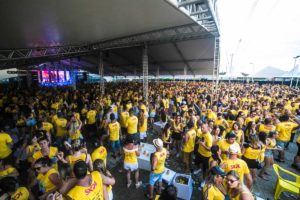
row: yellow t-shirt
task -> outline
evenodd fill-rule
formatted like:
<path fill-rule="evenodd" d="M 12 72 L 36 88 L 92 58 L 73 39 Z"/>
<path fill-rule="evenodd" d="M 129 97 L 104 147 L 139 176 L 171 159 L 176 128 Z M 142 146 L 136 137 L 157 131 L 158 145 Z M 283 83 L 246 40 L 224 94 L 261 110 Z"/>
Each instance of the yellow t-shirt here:
<path fill-rule="evenodd" d="M 167 151 L 164 147 L 162 150 L 163 151 L 157 152 L 155 152 L 154 155 L 157 159 L 157 163 L 156 168 L 155 168 L 153 173 L 158 174 L 163 173 L 165 169 L 165 162 L 167 155 Z"/>
<path fill-rule="evenodd" d="M 108 129 L 109 133 L 110 141 L 117 141 L 119 140 L 120 126 L 119 122 L 115 122 L 113 123 L 109 123 L 108 125 Z"/>
<path fill-rule="evenodd" d="M 291 122 L 281 122 L 276 125 L 276 131 L 278 131 L 278 137 L 277 139 L 281 141 L 289 141 L 291 136 L 292 130 L 299 125 L 295 124 L 297 123 Z"/>
<path fill-rule="evenodd" d="M 121 113 L 121 117 L 120 122 L 122 128 L 126 128 L 126 122 L 129 116 L 129 113 L 126 111 L 125 111 Z"/>
<path fill-rule="evenodd" d="M 170 136 L 171 136 L 171 132 L 170 129 L 168 129 L 167 134 L 162 133 L 162 138 L 163 142 L 169 142 Z"/>
<path fill-rule="evenodd" d="M 206 146 L 210 148 L 212 147 L 213 139 L 212 135 L 209 133 L 204 133 L 206 134 L 202 134 L 202 140 L 204 140 Z M 211 151 L 206 149 L 201 145 L 199 145 L 198 151 L 202 156 L 206 157 L 210 157 L 211 155 Z"/>
<path fill-rule="evenodd" d="M 92 160 L 93 162 L 98 159 L 99 159 L 103 160 L 106 165 L 107 153 L 107 151 L 105 147 L 103 146 L 99 146 L 101 147 L 96 148 L 91 155 Z"/>
<path fill-rule="evenodd" d="M 88 156 L 84 153 L 80 153 L 82 154 L 78 157 L 75 157 L 72 155 L 67 156 L 68 163 L 71 165 L 74 165 L 76 161 L 77 162 L 79 160 L 85 161 L 87 157 Z"/>
<path fill-rule="evenodd" d="M 192 130 L 187 131 L 186 136 L 188 136 L 188 140 L 183 146 L 183 151 L 186 152 L 190 152 L 194 151 L 195 142 L 196 136 L 196 132 L 193 128 Z"/>
<path fill-rule="evenodd" d="M 11 196 L 11 200 L 28 200 L 29 198 L 29 192 L 26 187 L 19 187 Z"/>
<path fill-rule="evenodd" d="M 91 173 L 92 181 L 91 185 L 86 187 L 77 185 L 70 190 L 67 195 L 69 197 L 73 200 L 103 200 L 103 187 L 102 178 L 99 172 L 98 171 L 94 171 Z"/>
<path fill-rule="evenodd" d="M 135 148 L 131 150 L 124 148 L 123 147 L 124 153 L 124 163 L 132 164 L 136 164 L 138 161 L 137 162 L 137 157 L 136 153 L 138 150 L 139 149 Z"/>
<path fill-rule="evenodd" d="M 243 156 L 248 159 L 256 160 L 259 159 L 262 152 L 262 149 L 258 148 L 260 149 L 255 149 L 249 146 L 250 147 L 245 148 L 245 151 Z"/>
<path fill-rule="evenodd" d="M 138 118 L 136 116 L 132 116 L 128 118 L 126 122 L 126 125 L 128 134 L 133 134 L 137 133 Z"/>
<path fill-rule="evenodd" d="M 8 144 L 11 144 L 13 141 L 9 134 L 2 132 L 0 134 L 0 159 L 3 159 L 9 156 L 12 152 L 13 151 L 9 148 Z"/>
<path fill-rule="evenodd" d="M 275 131 L 275 126 L 268 126 L 264 124 L 260 124 L 259 128 L 259 132 L 264 132 L 268 134 L 269 132 L 274 131 Z"/>
<path fill-rule="evenodd" d="M 229 147 L 234 144 L 234 145 L 237 145 L 239 148 L 239 144 L 236 142 L 233 143 L 233 144 L 229 144 L 225 139 L 221 139 L 223 140 L 220 140 L 217 144 L 220 148 L 222 152 L 221 156 L 223 160 L 229 159 L 228 158 L 228 156 L 227 155 Z M 240 153 L 237 155 L 241 155 L 241 150 Z"/>
<path fill-rule="evenodd" d="M 55 185 L 50 181 L 49 176 L 52 174 L 58 174 L 58 171 L 56 169 L 52 168 L 44 175 L 40 174 L 39 174 L 37 178 L 39 180 L 40 188 L 42 188 L 43 193 L 44 192 L 48 192 L 52 190 L 57 186 Z"/>
<path fill-rule="evenodd" d="M 8 167 L 7 169 L 1 170 L 0 171 L 0 177 L 8 176 L 15 171 L 17 170 L 13 167 Z"/>
<path fill-rule="evenodd" d="M 43 127 L 43 131 L 44 129 L 47 133 L 51 133 L 49 132 L 53 129 L 53 125 L 51 123 L 47 122 L 42 122 Z"/>
<path fill-rule="evenodd" d="M 67 120 L 64 118 L 59 118 L 55 120 L 56 130 L 56 136 L 58 137 L 62 137 L 66 135 L 67 134 L 67 130 L 66 126 L 67 124 Z"/>
<path fill-rule="evenodd" d="M 222 165 L 224 167 L 224 171 L 227 173 L 232 170 L 236 171 L 239 175 L 242 183 L 243 183 L 244 177 L 245 174 L 249 174 L 250 172 L 248 167 L 245 161 L 241 159 L 231 160 L 232 159 L 228 159 L 224 161 Z"/>
<path fill-rule="evenodd" d="M 87 120 L 87 124 L 91 125 L 96 123 L 96 116 L 97 112 L 94 110 L 89 110 L 86 115 Z"/>
<path fill-rule="evenodd" d="M 204 199 L 209 200 L 224 200 L 225 198 L 224 194 L 216 187 L 213 185 L 209 185 L 209 186 L 205 184 L 203 189 L 203 193 Z"/>
<path fill-rule="evenodd" d="M 50 149 L 48 157 L 51 159 L 56 156 L 57 156 L 58 151 L 59 150 L 55 147 L 50 146 Z M 41 150 L 37 151 L 32 155 L 34 156 L 32 156 L 35 161 L 39 159 L 40 158 L 44 157 L 41 151 Z"/>
<path fill-rule="evenodd" d="M 146 132 L 147 130 L 147 117 L 144 117 L 144 119 L 143 123 L 139 128 L 139 132 L 142 133 Z"/>

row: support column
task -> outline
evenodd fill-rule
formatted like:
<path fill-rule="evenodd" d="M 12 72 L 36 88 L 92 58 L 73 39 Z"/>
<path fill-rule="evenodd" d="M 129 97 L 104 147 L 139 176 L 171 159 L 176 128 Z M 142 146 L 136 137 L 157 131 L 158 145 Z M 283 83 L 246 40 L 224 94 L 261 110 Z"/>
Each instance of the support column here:
<path fill-rule="evenodd" d="M 299 87 L 298 86 L 298 83 L 299 79 L 297 76 L 295 88 Z"/>
<path fill-rule="evenodd" d="M 26 72 L 26 76 L 27 88 L 30 89 L 31 88 L 32 78 L 31 73 L 28 69 Z M 39 76 L 39 73 L 38 74 Z"/>
<path fill-rule="evenodd" d="M 70 73 L 72 84 L 73 91 L 74 89 L 75 91 L 77 87 L 76 84 L 76 79 L 77 79 L 75 66 L 72 66 L 72 60 L 70 57 L 69 63 L 69 67 L 71 74 Z"/>
<path fill-rule="evenodd" d="M 187 66 L 185 64 L 184 69 L 184 83 L 186 89 L 186 82 L 187 70 Z"/>
<path fill-rule="evenodd" d="M 159 80 L 160 82 L 159 78 L 160 80 L 160 73 L 159 69 L 160 70 L 158 65 L 156 75 L 156 84 L 159 85 Z"/>
<path fill-rule="evenodd" d="M 100 86 L 100 92 L 101 96 L 104 96 L 105 92 L 104 81 L 104 73 L 103 58 L 103 54 L 100 50 L 99 54 L 98 65 L 99 74 L 100 78 L 99 88 Z"/>
<path fill-rule="evenodd" d="M 143 96 L 145 101 L 148 102 L 148 47 L 146 43 L 143 49 L 142 58 L 143 74 Z"/>

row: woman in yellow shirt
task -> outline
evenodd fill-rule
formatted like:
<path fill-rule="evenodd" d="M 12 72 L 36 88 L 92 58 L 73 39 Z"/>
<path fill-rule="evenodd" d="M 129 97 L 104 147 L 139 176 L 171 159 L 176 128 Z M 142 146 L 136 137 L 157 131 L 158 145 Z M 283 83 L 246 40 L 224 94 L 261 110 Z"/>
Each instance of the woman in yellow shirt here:
<path fill-rule="evenodd" d="M 40 196 L 40 199 L 46 199 L 47 196 L 51 193 L 56 191 L 61 187 L 62 183 L 62 182 L 56 169 L 52 168 L 52 164 L 50 159 L 46 157 L 44 157 L 37 160 L 34 165 L 34 169 L 38 174 L 37 179 L 39 182 L 39 186 L 40 192 L 44 193 L 42 194 L 44 195 Z"/>
<path fill-rule="evenodd" d="M 227 189 L 227 193 L 229 197 L 230 200 L 254 200 L 254 198 L 252 194 L 249 190 L 243 183 L 240 178 L 237 172 L 233 170 L 232 170 L 227 173 L 226 181 Z"/>
<path fill-rule="evenodd" d="M 236 140 L 237 143 L 241 145 L 242 144 L 244 143 L 244 133 L 242 129 L 241 128 L 240 124 L 237 122 L 235 122 L 232 127 L 232 132 L 236 134 L 237 139 Z"/>
<path fill-rule="evenodd" d="M 224 200 L 227 193 L 224 184 L 223 177 L 226 175 L 224 171 L 219 167 L 217 166 L 215 166 L 210 169 L 209 174 L 206 180 L 203 190 L 203 200 Z"/>
<path fill-rule="evenodd" d="M 257 135 L 251 135 L 249 139 L 250 141 L 250 143 L 248 144 L 244 144 L 242 150 L 242 154 L 243 154 L 242 158 L 247 164 L 250 170 L 252 176 L 253 182 L 254 184 L 256 181 L 256 171 L 257 169 L 261 169 L 261 161 L 263 157 L 264 147 L 259 141 L 259 139 Z"/>
<path fill-rule="evenodd" d="M 177 151 L 176 157 L 179 157 L 180 147 L 181 142 L 182 138 L 183 127 L 183 123 L 181 121 L 181 116 L 178 114 L 175 119 L 172 125 L 172 129 L 171 127 L 172 132 L 173 146 L 177 147 L 176 148 L 176 153 Z"/>
<path fill-rule="evenodd" d="M 139 156 L 138 145 L 137 147 L 134 143 L 134 139 L 129 137 L 129 138 L 126 139 L 126 143 L 124 147 L 123 148 L 124 166 L 124 168 L 127 172 L 127 188 L 129 188 L 130 187 L 132 183 L 131 178 L 131 172 L 134 172 L 135 174 L 136 189 L 137 188 L 139 188 L 143 182 L 139 181 L 139 174 L 137 157 Z"/>
<path fill-rule="evenodd" d="M 110 182 L 115 182 L 115 180 L 111 173 L 107 170 L 106 165 L 103 161 L 104 160 L 99 159 L 97 160 L 95 160 L 94 164 L 93 162 L 93 167 L 95 171 L 99 171 L 101 176 L 102 176 L 103 180 L 105 177 L 106 179 L 110 179 Z M 112 188 L 113 185 L 106 185 L 108 196 L 109 200 L 112 200 L 113 199 L 113 195 Z"/>
<path fill-rule="evenodd" d="M 170 135 L 171 137 L 171 124 L 169 123 L 167 123 L 164 128 L 162 132 L 162 138 L 164 145 L 165 149 L 166 147 L 168 151 L 170 148 L 170 144 L 172 143 L 171 139 Z"/>

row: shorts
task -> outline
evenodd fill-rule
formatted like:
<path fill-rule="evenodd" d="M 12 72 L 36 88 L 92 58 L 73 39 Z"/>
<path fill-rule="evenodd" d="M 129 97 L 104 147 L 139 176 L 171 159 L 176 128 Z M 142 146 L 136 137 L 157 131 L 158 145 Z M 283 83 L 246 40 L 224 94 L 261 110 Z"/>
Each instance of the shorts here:
<path fill-rule="evenodd" d="M 298 151 L 297 152 L 297 156 L 300 156 L 300 144 L 298 143 L 297 142 Z"/>
<path fill-rule="evenodd" d="M 172 133 L 172 136 L 171 136 L 173 140 L 176 140 L 177 141 L 182 139 L 182 134 L 180 133 Z"/>
<path fill-rule="evenodd" d="M 209 158 L 211 157 L 207 157 L 203 156 L 198 152 L 196 154 L 195 160 L 195 164 L 199 166 L 201 164 L 202 164 L 202 168 L 204 172 L 208 169 L 209 165 Z"/>
<path fill-rule="evenodd" d="M 160 182 L 162 182 L 162 179 L 163 173 L 158 174 L 154 173 L 150 173 L 150 177 L 149 184 L 152 186 L 154 186 L 157 181 Z"/>
<path fill-rule="evenodd" d="M 259 169 L 258 163 L 260 163 L 255 159 L 249 159 L 243 156 L 242 155 L 242 159 L 247 163 L 248 167 L 248 168 L 253 169 Z"/>
<path fill-rule="evenodd" d="M 124 169 L 127 170 L 132 171 L 136 171 L 138 168 L 138 163 L 124 163 Z"/>
<path fill-rule="evenodd" d="M 265 150 L 265 153 L 264 154 L 266 158 L 272 158 L 273 156 L 273 151 L 269 149 Z"/>
<path fill-rule="evenodd" d="M 139 135 L 141 136 L 139 136 L 142 141 L 144 139 L 147 138 L 147 132 L 140 132 Z"/>
<path fill-rule="evenodd" d="M 110 192 L 108 194 L 109 200 L 113 200 L 113 193 L 111 189 Z"/>
<path fill-rule="evenodd" d="M 155 112 L 150 112 L 150 116 L 149 114 L 150 118 L 154 118 L 156 114 Z"/>
<path fill-rule="evenodd" d="M 113 152 L 119 149 L 120 149 L 121 146 L 120 141 L 121 140 L 118 140 L 114 141 L 110 141 L 111 143 L 111 149 Z"/>
<path fill-rule="evenodd" d="M 284 149 L 286 144 L 287 144 L 288 141 L 284 141 L 276 140 L 277 147 L 278 146 L 282 148 L 280 149 Z"/>

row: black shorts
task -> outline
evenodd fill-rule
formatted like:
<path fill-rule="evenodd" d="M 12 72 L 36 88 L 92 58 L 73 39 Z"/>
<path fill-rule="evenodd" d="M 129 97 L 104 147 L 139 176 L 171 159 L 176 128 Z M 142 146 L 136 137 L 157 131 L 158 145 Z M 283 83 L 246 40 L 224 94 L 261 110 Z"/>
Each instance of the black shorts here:
<path fill-rule="evenodd" d="M 300 156 L 300 144 L 298 143 L 297 142 L 298 151 L 297 152 L 297 156 Z"/>
<path fill-rule="evenodd" d="M 249 159 L 243 156 L 242 155 L 242 159 L 247 163 L 248 167 L 248 168 L 253 169 L 259 169 L 259 164 L 256 159 Z"/>
<path fill-rule="evenodd" d="M 203 168 L 202 168 L 204 172 L 208 169 L 209 165 L 209 158 L 211 157 L 207 157 L 203 156 L 198 152 L 196 154 L 195 160 L 195 164 L 198 165 L 202 164 Z"/>
<path fill-rule="evenodd" d="M 172 133 L 172 136 L 171 136 L 173 140 L 176 140 L 177 141 L 182 139 L 182 134 L 180 133 Z"/>

